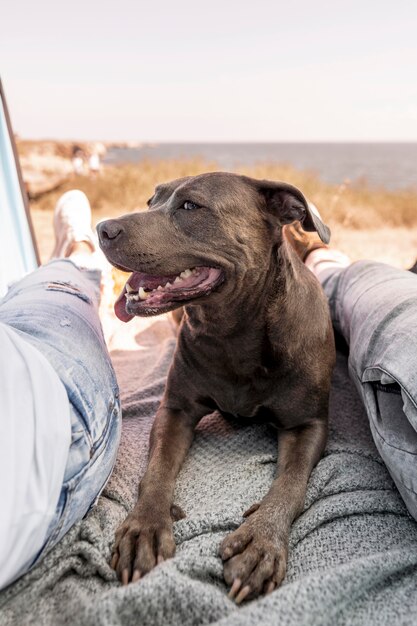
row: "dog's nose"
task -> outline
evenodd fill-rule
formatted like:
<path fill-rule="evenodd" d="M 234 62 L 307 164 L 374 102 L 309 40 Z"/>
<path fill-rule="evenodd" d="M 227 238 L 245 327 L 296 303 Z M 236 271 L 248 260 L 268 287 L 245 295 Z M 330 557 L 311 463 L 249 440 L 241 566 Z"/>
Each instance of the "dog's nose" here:
<path fill-rule="evenodd" d="M 118 220 L 110 219 L 99 223 L 97 226 L 97 230 L 99 238 L 101 242 L 105 242 L 109 240 L 115 240 L 123 232 L 123 228 Z"/>

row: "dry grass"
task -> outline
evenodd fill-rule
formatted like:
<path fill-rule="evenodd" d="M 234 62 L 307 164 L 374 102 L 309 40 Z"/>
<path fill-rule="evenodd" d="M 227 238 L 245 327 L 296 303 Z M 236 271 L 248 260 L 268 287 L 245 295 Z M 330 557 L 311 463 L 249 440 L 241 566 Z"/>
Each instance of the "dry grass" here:
<path fill-rule="evenodd" d="M 274 164 L 260 164 L 255 166 L 238 168 L 238 172 L 259 178 L 290 182 L 300 188 L 307 197 L 317 205 L 333 233 L 333 243 L 341 248 L 355 260 L 361 258 L 372 258 L 405 268 L 412 263 L 417 253 L 417 190 L 390 191 L 385 189 L 371 189 L 365 184 L 336 186 L 324 183 L 314 172 L 299 171 L 289 166 Z M 59 190 L 46 194 L 32 203 L 34 221 L 38 236 L 42 258 L 46 259 L 52 245 L 51 212 L 62 191 L 76 187 L 86 192 L 92 205 L 94 221 L 143 208 L 151 195 L 156 184 L 187 175 L 193 175 L 218 169 L 214 163 L 208 163 L 201 160 L 168 160 L 164 161 L 144 161 L 139 164 L 105 168 L 98 178 L 72 177 Z"/>
<path fill-rule="evenodd" d="M 251 176 L 273 180 L 282 180 L 294 184 L 319 207 L 324 217 L 331 224 L 353 229 L 363 229 L 385 227 L 411 227 L 417 225 L 417 189 L 413 190 L 390 191 L 386 189 L 371 189 L 364 183 L 354 185 L 346 184 L 338 186 L 325 183 L 313 172 L 296 170 L 289 166 L 274 164 L 260 164 L 255 166 L 238 168 L 238 172 Z M 34 208 L 52 209 L 60 193 L 75 186 L 86 192 L 94 210 L 107 212 L 112 215 L 131 211 L 145 205 L 146 201 L 152 194 L 155 184 L 188 175 L 194 175 L 217 169 L 216 164 L 197 160 L 185 161 L 177 160 L 167 161 L 145 161 L 139 164 L 105 168 L 98 179 L 75 177 L 68 181 L 58 191 L 45 195 L 33 203 Z"/>
<path fill-rule="evenodd" d="M 262 164 L 254 167 L 241 169 L 242 173 L 256 177 L 289 182 L 300 188 L 306 196 L 318 206 L 324 218 L 331 227 L 339 227 L 362 230 L 383 227 L 408 227 L 417 226 L 417 188 L 398 191 L 390 191 L 386 189 L 370 188 L 365 181 L 354 184 L 346 183 L 339 186 L 333 185 L 323 182 L 315 172 L 305 171 L 299 171 L 289 166 L 281 166 L 273 164 Z"/>
<path fill-rule="evenodd" d="M 117 167 L 105 167 L 98 178 L 92 178 L 81 176 L 74 176 L 56 191 L 46 194 L 32 203 L 33 208 L 52 209 L 58 197 L 65 191 L 75 187 L 85 192 L 89 198 L 93 211 L 111 216 L 118 215 L 145 207 L 146 202 L 153 193 L 154 187 L 159 183 L 185 176 L 198 174 L 216 169 L 214 165 L 197 160 L 191 161 L 146 161 L 137 165 L 125 165 Z"/>

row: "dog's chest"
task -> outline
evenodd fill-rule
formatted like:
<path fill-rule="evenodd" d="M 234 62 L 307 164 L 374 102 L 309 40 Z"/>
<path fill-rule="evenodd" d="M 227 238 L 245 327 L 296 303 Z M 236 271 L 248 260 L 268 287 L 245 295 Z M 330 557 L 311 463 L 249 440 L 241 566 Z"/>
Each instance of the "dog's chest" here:
<path fill-rule="evenodd" d="M 234 380 L 222 380 L 216 387 L 209 390 L 209 394 L 220 411 L 238 417 L 256 418 L 262 410 L 268 398 L 268 385 L 263 381 L 257 381 L 253 380 L 247 381 Z"/>
<path fill-rule="evenodd" d="M 222 412 L 238 417 L 254 418 L 267 411 L 267 407 L 271 407 L 276 404 L 274 398 L 277 385 L 277 380 L 280 376 L 279 364 L 274 360 L 271 349 L 266 349 L 265 333 L 262 329 L 256 332 L 221 341 L 208 340 L 204 335 L 194 337 L 187 353 L 187 361 L 195 366 L 193 379 L 200 396 L 208 399 L 210 406 L 214 406 Z"/>

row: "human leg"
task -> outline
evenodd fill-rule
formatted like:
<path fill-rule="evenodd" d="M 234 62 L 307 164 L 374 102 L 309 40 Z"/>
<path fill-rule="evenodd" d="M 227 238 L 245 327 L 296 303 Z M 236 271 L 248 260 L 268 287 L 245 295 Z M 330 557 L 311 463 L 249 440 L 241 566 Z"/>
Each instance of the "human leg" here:
<path fill-rule="evenodd" d="M 93 244 L 90 251 L 77 244 L 87 240 L 95 241 L 90 226 L 89 232 L 84 234 L 79 230 L 76 236 L 64 237 L 66 243 L 55 249 L 64 253 L 76 252 L 72 259 L 55 259 L 12 286 L 6 296 L 0 302 L 0 321 L 12 328 L 47 358 L 66 389 L 70 406 L 72 440 L 64 475 L 64 482 L 54 518 L 49 527 L 42 553 L 57 542 L 74 523 L 83 517 L 101 490 L 109 476 L 115 460 L 120 429 L 120 407 L 117 384 L 104 339 L 98 315 L 98 307 L 100 295 L 100 269 L 88 261 L 93 255 Z M 81 208 L 76 202 L 81 192 L 69 196 L 75 212 Z M 83 269 L 74 263 L 74 259 L 82 265 L 90 265 L 90 269 Z"/>
<path fill-rule="evenodd" d="M 411 514 L 417 519 L 417 474 L 416 470 L 417 436 L 417 276 L 409 272 L 371 261 L 362 261 L 350 264 L 348 257 L 337 251 L 326 248 L 317 248 L 307 255 L 305 262 L 321 283 L 328 298 L 334 327 L 341 333 L 349 346 L 349 371 L 364 403 L 375 443 Z"/>

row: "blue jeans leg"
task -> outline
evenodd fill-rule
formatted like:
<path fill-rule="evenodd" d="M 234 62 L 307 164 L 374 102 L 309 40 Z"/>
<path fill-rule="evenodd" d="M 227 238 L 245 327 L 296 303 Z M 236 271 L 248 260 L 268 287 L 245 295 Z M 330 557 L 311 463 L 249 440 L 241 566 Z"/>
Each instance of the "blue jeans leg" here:
<path fill-rule="evenodd" d="M 373 261 L 361 261 L 344 268 L 330 268 L 318 273 L 318 277 L 328 298 L 334 326 L 344 337 L 349 346 L 349 371 L 365 405 L 375 443 L 391 474 L 411 514 L 417 520 L 417 275 Z"/>
<path fill-rule="evenodd" d="M 100 292 L 100 270 L 80 270 L 69 258 L 50 262 L 13 285 L 0 303 L 0 321 L 15 329 L 21 336 L 39 350 L 50 362 L 66 388 L 70 404 L 72 439 L 60 497 L 55 516 L 48 530 L 48 536 L 41 554 L 51 547 L 68 531 L 71 526 L 85 515 L 106 483 L 115 462 L 120 433 L 121 415 L 118 386 L 103 335 L 98 314 L 98 307 Z"/>

